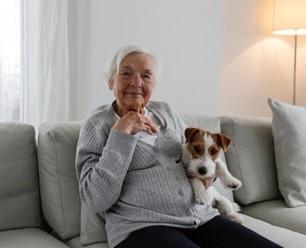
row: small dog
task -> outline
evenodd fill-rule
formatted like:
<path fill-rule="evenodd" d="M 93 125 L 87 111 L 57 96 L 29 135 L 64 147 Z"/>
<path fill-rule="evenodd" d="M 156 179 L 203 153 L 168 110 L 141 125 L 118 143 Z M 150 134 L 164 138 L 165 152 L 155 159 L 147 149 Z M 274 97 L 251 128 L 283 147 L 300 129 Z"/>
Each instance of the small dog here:
<path fill-rule="evenodd" d="M 223 196 L 212 186 L 206 188 L 203 181 L 208 178 L 212 179 L 213 178 L 219 177 L 223 185 L 234 190 L 241 188 L 241 182 L 230 174 L 225 164 L 220 157 L 220 152 L 222 148 L 225 152 L 230 144 L 230 139 L 224 135 L 219 133 L 213 133 L 197 128 L 187 128 L 185 131 L 186 142 L 183 146 L 182 162 L 185 168 L 187 174 L 190 179 L 194 191 L 195 199 L 198 204 L 202 204 L 207 203 L 218 209 L 219 213 L 229 219 L 238 223 L 242 223 L 242 217 L 237 212 L 236 213 L 230 200 Z"/>

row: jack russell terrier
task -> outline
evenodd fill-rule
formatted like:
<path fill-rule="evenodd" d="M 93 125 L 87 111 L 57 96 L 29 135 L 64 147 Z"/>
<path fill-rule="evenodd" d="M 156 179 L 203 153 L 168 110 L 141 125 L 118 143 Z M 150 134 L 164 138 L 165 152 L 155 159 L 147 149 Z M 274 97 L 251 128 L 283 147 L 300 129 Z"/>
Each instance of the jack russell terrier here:
<path fill-rule="evenodd" d="M 231 201 L 222 195 L 212 186 L 206 188 L 203 182 L 206 179 L 210 179 L 219 177 L 223 185 L 234 190 L 241 188 L 241 182 L 230 174 L 225 164 L 221 159 L 220 154 L 221 148 L 225 152 L 230 144 L 231 140 L 223 134 L 217 133 L 213 133 L 197 128 L 187 128 L 185 131 L 186 142 L 183 146 L 182 162 L 185 168 L 187 174 L 190 179 L 194 191 L 195 199 L 198 204 L 209 204 L 218 209 L 219 213 L 229 219 L 238 223 L 242 223 L 242 218 L 234 209 Z"/>

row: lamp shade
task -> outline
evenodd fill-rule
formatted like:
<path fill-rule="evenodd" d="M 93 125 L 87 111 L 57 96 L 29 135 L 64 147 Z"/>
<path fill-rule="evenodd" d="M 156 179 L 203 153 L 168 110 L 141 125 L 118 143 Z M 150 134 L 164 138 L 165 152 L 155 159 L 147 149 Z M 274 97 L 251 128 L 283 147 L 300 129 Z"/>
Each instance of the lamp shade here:
<path fill-rule="evenodd" d="M 306 0 L 274 0 L 274 11 L 273 30 L 273 34 L 286 35 L 306 35 Z"/>

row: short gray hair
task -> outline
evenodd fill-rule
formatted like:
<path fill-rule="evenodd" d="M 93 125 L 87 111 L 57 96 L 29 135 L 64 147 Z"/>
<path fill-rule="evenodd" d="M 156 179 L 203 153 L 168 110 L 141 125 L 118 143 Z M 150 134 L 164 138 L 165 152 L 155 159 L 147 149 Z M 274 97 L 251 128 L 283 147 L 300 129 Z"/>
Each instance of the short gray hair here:
<path fill-rule="evenodd" d="M 159 74 L 160 66 L 159 62 L 154 54 L 146 48 L 141 46 L 133 45 L 128 45 L 130 46 L 125 46 L 120 48 L 115 54 L 109 63 L 105 66 L 104 75 L 107 82 L 108 82 L 113 79 L 114 75 L 118 73 L 120 65 L 123 59 L 127 56 L 132 53 L 141 53 L 146 54 L 153 58 L 153 59 L 155 66 L 155 77 L 157 81 L 157 79 Z"/>

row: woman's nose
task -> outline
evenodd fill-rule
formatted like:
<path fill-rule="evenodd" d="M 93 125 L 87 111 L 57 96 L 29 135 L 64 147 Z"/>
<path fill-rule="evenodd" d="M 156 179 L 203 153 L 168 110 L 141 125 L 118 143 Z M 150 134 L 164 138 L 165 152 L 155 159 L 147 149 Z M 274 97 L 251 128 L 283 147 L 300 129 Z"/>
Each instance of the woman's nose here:
<path fill-rule="evenodd" d="M 130 84 L 136 87 L 140 87 L 141 86 L 143 82 L 141 76 L 137 74 L 138 75 L 134 75 L 131 79 L 131 80 Z"/>

